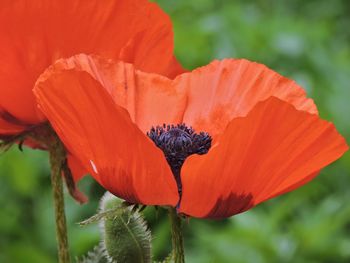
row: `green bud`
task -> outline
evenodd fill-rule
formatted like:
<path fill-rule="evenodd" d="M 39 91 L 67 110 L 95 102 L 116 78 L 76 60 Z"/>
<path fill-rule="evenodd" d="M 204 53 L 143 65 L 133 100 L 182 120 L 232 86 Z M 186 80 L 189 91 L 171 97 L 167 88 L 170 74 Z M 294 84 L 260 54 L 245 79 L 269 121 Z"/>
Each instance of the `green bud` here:
<path fill-rule="evenodd" d="M 110 216 L 104 217 L 101 221 L 101 226 L 103 238 L 102 242 L 108 258 L 110 262 L 137 263 L 151 263 L 151 234 L 147 227 L 146 223 L 138 211 L 132 211 L 131 206 L 123 207 L 122 201 L 108 192 L 107 192 L 101 200 L 100 208 L 102 213 L 111 210 L 115 208 L 122 207 L 114 216 Z"/>

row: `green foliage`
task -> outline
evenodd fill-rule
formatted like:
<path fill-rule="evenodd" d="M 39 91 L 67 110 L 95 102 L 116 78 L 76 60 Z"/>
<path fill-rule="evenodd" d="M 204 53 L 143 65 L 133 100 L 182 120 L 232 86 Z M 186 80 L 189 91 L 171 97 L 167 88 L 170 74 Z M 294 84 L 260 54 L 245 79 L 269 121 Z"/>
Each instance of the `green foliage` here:
<path fill-rule="evenodd" d="M 151 234 L 147 227 L 146 223 L 143 219 L 139 212 L 135 211 L 134 212 L 130 206 L 121 210 L 112 217 L 108 216 L 104 217 L 101 221 L 101 226 L 103 238 L 103 244 L 111 262 L 138 263 L 138 262 L 143 263 L 151 262 Z M 113 208 L 122 206 L 122 201 L 107 192 L 105 196 L 102 198 L 101 205 L 101 212 L 113 209 Z"/>
<path fill-rule="evenodd" d="M 295 80 L 305 88 L 318 106 L 322 117 L 333 122 L 350 143 L 349 103 L 350 93 L 350 2 L 345 0 L 290 0 L 286 1 L 270 0 L 242 0 L 238 1 L 218 0 L 158 0 L 162 7 L 171 16 L 175 29 L 175 49 L 180 62 L 190 69 L 206 64 L 215 58 L 232 57 L 243 57 L 260 62 Z M 190 220 L 185 226 L 186 260 L 191 263 L 225 263 L 229 262 L 246 263 L 307 263 L 350 262 L 350 214 L 348 202 L 350 198 L 350 153 L 346 153 L 342 159 L 322 171 L 320 176 L 301 189 L 267 202 L 245 213 L 223 221 Z M 56 246 L 50 184 L 46 153 L 25 148 L 23 153 L 15 147 L 0 157 L 0 262 L 27 262 L 28 258 L 37 263 L 56 263 Z M 81 207 L 67 195 L 66 201 L 69 226 L 69 241 L 73 256 L 82 255 L 99 243 L 100 233 L 94 224 L 81 228 L 76 223 L 92 215 L 96 210 L 99 199 L 104 191 L 90 178 L 84 178 L 79 186 L 89 197 L 89 202 Z M 166 215 L 160 210 L 157 215 L 153 208 L 146 208 L 145 213 L 152 230 L 155 259 L 159 261 L 168 255 L 171 247 L 169 226 Z"/>

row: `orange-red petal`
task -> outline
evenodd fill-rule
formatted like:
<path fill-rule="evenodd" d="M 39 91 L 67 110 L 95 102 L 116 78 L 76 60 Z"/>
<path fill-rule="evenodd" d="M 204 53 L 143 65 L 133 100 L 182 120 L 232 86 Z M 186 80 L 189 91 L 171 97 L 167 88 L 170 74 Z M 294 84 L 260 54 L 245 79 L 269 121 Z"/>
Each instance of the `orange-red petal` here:
<path fill-rule="evenodd" d="M 37 84 L 34 90 L 40 107 L 71 154 L 75 156 L 97 181 L 108 190 L 114 194 L 130 202 L 151 205 L 175 205 L 178 198 L 176 184 L 162 152 L 132 122 L 128 113 L 122 108 L 114 103 L 110 95 L 98 82 L 85 72 L 69 70 L 54 73 L 44 81 Z"/>
<path fill-rule="evenodd" d="M 59 58 L 68 57 L 81 53 L 92 53 L 116 59 L 120 58 L 134 63 L 136 67 L 147 72 L 155 72 L 171 77 L 183 71 L 173 56 L 173 34 L 170 19 L 157 5 L 146 0 L 92 0 L 88 1 L 82 0 L 36 0 L 35 4 L 26 0 L 2 0 L 0 6 L 0 88 L 1 92 L 0 101 L 0 106 L 21 120 L 32 123 L 42 121 L 42 117 L 37 111 L 32 89 L 36 80 L 45 69 Z"/>
<path fill-rule="evenodd" d="M 75 200 L 81 204 L 82 204 L 88 201 L 88 199 L 77 187 L 75 183 L 78 180 L 82 177 L 87 173 L 88 173 L 80 162 L 77 158 L 68 153 L 67 156 L 67 164 L 66 162 L 67 167 L 65 166 L 63 170 L 62 174 L 64 177 L 66 184 L 68 190 L 70 194 Z"/>
<path fill-rule="evenodd" d="M 143 131 L 149 130 L 152 125 L 159 125 L 164 123 L 175 124 L 183 122 L 194 127 L 198 131 L 205 131 L 210 133 L 215 139 L 222 133 L 229 122 L 234 118 L 246 115 L 254 106 L 258 102 L 271 96 L 275 96 L 294 105 L 297 109 L 307 111 L 311 113 L 317 113 L 317 108 L 311 99 L 306 98 L 305 91 L 294 82 L 269 69 L 263 65 L 245 60 L 228 59 L 221 61 L 215 61 L 206 66 L 178 76 L 173 80 L 154 74 L 147 74 L 134 69 L 132 65 L 102 58 L 97 56 L 80 54 L 67 59 L 58 60 L 41 78 L 53 71 L 65 69 L 75 69 L 88 72 L 108 90 L 117 103 L 128 110 L 133 121 L 137 123 Z"/>
<path fill-rule="evenodd" d="M 320 119 L 317 115 L 298 110 L 293 106 L 275 97 L 272 97 L 262 102 L 258 103 L 246 117 L 237 118 L 231 121 L 218 143 L 206 156 L 192 156 L 185 162 L 182 172 L 183 195 L 180 212 L 196 217 L 223 218 L 242 212 L 259 203 L 278 195 L 294 189 L 314 178 L 319 170 L 339 158 L 348 148 L 344 139 L 336 130 L 333 124 Z"/>
<path fill-rule="evenodd" d="M 208 65 L 177 77 L 176 82 L 188 90 L 187 108 L 183 118 L 183 122 L 194 127 L 198 131 L 205 131 L 209 133 L 216 139 L 225 129 L 228 123 L 234 118 L 244 116 L 255 106 L 257 102 L 263 101 L 272 95 L 292 104 L 299 110 L 303 110 L 316 114 L 318 110 L 312 100 L 307 98 L 304 90 L 293 81 L 282 76 L 263 65 L 243 59 L 226 59 L 221 61 L 214 61 Z"/>
<path fill-rule="evenodd" d="M 12 121 L 8 119 L 6 111 L 1 111 L 1 108 L 0 111 L 0 137 L 4 137 L 24 131 L 27 127 L 26 125 L 22 125 L 18 123 L 14 122 L 10 122 Z"/>
<path fill-rule="evenodd" d="M 85 169 L 78 158 L 68 153 L 67 158 L 68 165 L 72 174 L 73 178 L 75 182 L 79 181 L 80 179 L 89 173 L 89 171 Z"/>
<path fill-rule="evenodd" d="M 43 73 L 37 82 L 43 81 L 56 71 L 72 69 L 87 72 L 105 88 L 111 95 L 116 103 L 128 111 L 132 119 L 145 134 L 154 125 L 159 125 L 164 123 L 171 124 L 176 124 L 182 122 L 183 113 L 186 107 L 186 102 L 185 90 L 176 88 L 176 82 L 160 75 L 147 73 L 136 70 L 132 64 L 103 58 L 95 55 L 78 54 L 67 59 L 60 59 Z"/>

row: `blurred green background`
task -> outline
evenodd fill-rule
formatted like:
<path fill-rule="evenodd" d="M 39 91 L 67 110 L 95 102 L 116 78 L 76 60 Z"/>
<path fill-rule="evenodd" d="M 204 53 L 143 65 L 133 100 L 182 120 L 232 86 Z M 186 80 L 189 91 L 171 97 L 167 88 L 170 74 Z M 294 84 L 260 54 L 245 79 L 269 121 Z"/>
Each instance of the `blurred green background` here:
<path fill-rule="evenodd" d="M 350 2 L 345 0 L 296 0 L 292 1 L 268 0 L 249 1 L 209 0 L 159 0 L 158 2 L 174 21 L 176 54 L 185 67 L 191 69 L 209 63 L 212 59 L 225 57 L 246 58 L 263 63 L 286 76 L 294 79 L 306 89 L 318 106 L 322 117 L 335 123 L 339 131 L 350 141 Z M 185 241 L 187 261 L 191 263 L 222 262 L 253 263 L 283 263 L 350 262 L 350 176 L 350 152 L 341 159 L 323 170 L 317 179 L 296 191 L 269 201 L 248 212 L 223 221 L 191 220 L 185 225 L 186 235 Z M 47 153 L 26 149 L 22 152 L 13 149 L 0 157 L 0 262 L 28 262 L 45 263 L 56 262 L 56 247 Z M 79 185 L 91 198 L 87 205 L 79 206 L 67 194 L 66 198 L 69 226 L 69 239 L 73 256 L 79 256 L 95 245 L 99 239 L 99 230 L 96 224 L 81 229 L 76 223 L 92 215 L 96 210 L 99 198 L 104 192 L 91 178 L 85 178 Z M 153 247 L 156 259 L 163 257 L 170 251 L 170 236 L 168 222 L 162 211 L 156 214 L 153 208 L 147 208 L 145 212 L 153 232 Z"/>

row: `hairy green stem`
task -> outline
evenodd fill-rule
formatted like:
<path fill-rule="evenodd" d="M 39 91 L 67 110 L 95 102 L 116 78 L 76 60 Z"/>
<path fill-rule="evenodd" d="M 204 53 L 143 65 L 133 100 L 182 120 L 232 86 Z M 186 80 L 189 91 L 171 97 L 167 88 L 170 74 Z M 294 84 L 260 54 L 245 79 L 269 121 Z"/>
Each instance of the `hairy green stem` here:
<path fill-rule="evenodd" d="M 171 225 L 172 243 L 174 259 L 174 263 L 183 263 L 185 262 L 184 253 L 184 248 L 182 230 L 182 225 L 181 218 L 179 217 L 175 208 L 169 208 L 169 217 Z"/>
<path fill-rule="evenodd" d="M 53 191 L 53 195 L 55 211 L 56 232 L 56 236 L 58 244 L 58 253 L 59 263 L 69 263 L 70 259 L 68 245 L 67 231 L 65 211 L 64 204 L 63 185 L 62 178 L 62 166 L 65 160 L 65 151 L 64 147 L 57 137 L 55 143 L 51 144 L 49 149 L 50 155 L 51 175 L 51 179 Z"/>

